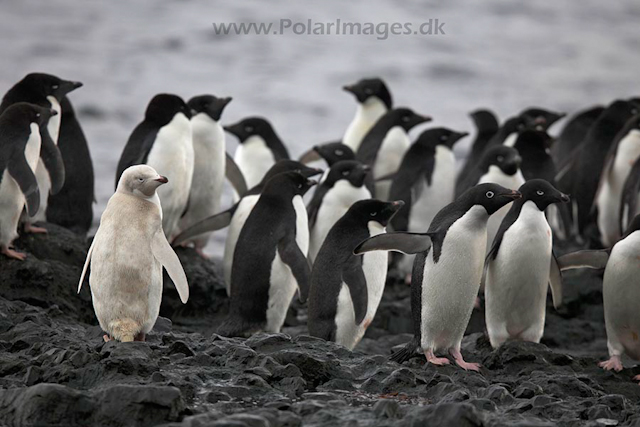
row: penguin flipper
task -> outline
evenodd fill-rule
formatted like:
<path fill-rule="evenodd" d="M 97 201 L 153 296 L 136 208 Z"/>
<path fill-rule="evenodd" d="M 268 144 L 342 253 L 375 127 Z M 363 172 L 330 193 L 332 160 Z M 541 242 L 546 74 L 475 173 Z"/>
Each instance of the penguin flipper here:
<path fill-rule="evenodd" d="M 248 190 L 246 182 L 241 170 L 231 156 L 226 152 L 226 164 L 225 173 L 227 178 L 231 183 L 234 188 L 241 198 Z"/>
<path fill-rule="evenodd" d="M 164 267 L 176 288 L 183 304 L 187 302 L 189 297 L 189 287 L 185 273 L 178 257 L 171 246 L 169 244 L 161 227 L 152 238 L 151 247 L 152 252 L 157 261 Z"/>
<path fill-rule="evenodd" d="M 551 289 L 554 308 L 557 309 L 562 305 L 563 298 L 562 283 L 562 276 L 558 261 L 553 250 L 550 259 L 550 271 L 549 284 Z"/>
<path fill-rule="evenodd" d="M 235 209 L 232 208 L 212 216 L 211 216 L 192 225 L 183 231 L 173 240 L 172 245 L 177 246 L 186 241 L 194 237 L 204 233 L 221 229 L 228 226 L 232 219 Z"/>
<path fill-rule="evenodd" d="M 63 187 L 65 180 L 65 169 L 61 153 L 57 146 L 53 141 L 48 131 L 46 124 L 44 124 L 40 127 L 41 139 L 41 151 L 40 156 L 49 175 L 50 176 L 51 184 L 50 194 L 57 194 Z"/>
<path fill-rule="evenodd" d="M 605 269 L 610 253 L 610 249 L 603 250 L 584 250 L 571 253 L 561 256 L 558 260 L 558 264 L 560 271 L 580 268 L 601 269 Z"/>
<path fill-rule="evenodd" d="M 419 253 L 425 251 L 431 247 L 431 238 L 429 233 L 392 232 L 377 235 L 369 238 L 360 243 L 354 250 L 354 255 L 360 255 L 367 252 L 378 250 L 395 251 L 410 255 Z"/>
<path fill-rule="evenodd" d="M 301 302 L 306 302 L 309 292 L 311 276 L 311 268 L 308 260 L 299 247 L 292 233 L 290 234 L 278 242 L 278 253 L 283 262 L 289 266 L 298 285 L 299 291 L 299 298 Z"/>
<path fill-rule="evenodd" d="M 97 232 L 95 237 L 94 235 L 94 239 L 88 251 L 86 259 L 83 268 L 79 282 L 77 293 L 80 293 L 84 280 L 84 278 L 91 260 L 92 253 L 96 240 L 97 234 Z"/>
<path fill-rule="evenodd" d="M 348 263 L 345 266 L 342 271 L 342 279 L 349 289 L 354 309 L 356 325 L 359 325 L 364 319 L 367 313 L 368 301 L 368 292 L 366 280 L 362 267 L 362 257 L 350 256 Z"/>
<path fill-rule="evenodd" d="M 25 197 L 26 201 L 28 216 L 34 216 L 38 211 L 40 204 L 40 193 L 36 178 L 25 157 L 23 152 L 18 151 L 11 159 L 7 167 L 8 172 L 17 183 Z"/>

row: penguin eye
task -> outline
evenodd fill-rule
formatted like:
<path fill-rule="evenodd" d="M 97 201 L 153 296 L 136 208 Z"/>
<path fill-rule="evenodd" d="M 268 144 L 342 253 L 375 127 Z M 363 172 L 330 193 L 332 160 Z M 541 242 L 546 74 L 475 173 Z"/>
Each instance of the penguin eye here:
<path fill-rule="evenodd" d="M 245 126 L 245 131 L 248 133 L 254 132 L 252 131 L 254 130 L 252 126 Z"/>
<path fill-rule="evenodd" d="M 297 184 L 297 188 L 300 189 L 302 189 L 302 184 Z"/>
<path fill-rule="evenodd" d="M 544 195 L 544 191 L 540 190 L 539 190 L 535 193 L 540 196 Z"/>
<path fill-rule="evenodd" d="M 338 150 L 335 151 L 335 154 L 339 156 L 342 156 L 344 154 L 343 150 L 338 149 Z"/>
<path fill-rule="evenodd" d="M 350 171 L 346 170 L 342 172 L 343 177 L 344 176 L 348 176 L 350 173 Z"/>
<path fill-rule="evenodd" d="M 55 84 L 53 86 L 52 84 L 52 89 L 54 90 L 58 89 L 59 85 Z"/>
<path fill-rule="evenodd" d="M 448 140 L 448 136 L 446 135 L 441 135 L 440 138 L 441 142 L 442 140 L 443 142 Z"/>
<path fill-rule="evenodd" d="M 370 95 L 373 94 L 373 90 L 370 88 L 366 88 L 365 87 L 364 92 L 366 95 Z"/>
<path fill-rule="evenodd" d="M 301 173 L 302 172 L 301 169 L 295 169 L 294 172 Z"/>
<path fill-rule="evenodd" d="M 499 162 L 502 162 L 504 160 L 504 156 L 500 156 L 502 155 L 498 156 L 497 156 L 496 160 Z"/>
<path fill-rule="evenodd" d="M 140 177 L 138 179 L 139 182 L 144 182 L 144 178 Z"/>
<path fill-rule="evenodd" d="M 402 121 L 406 123 L 410 121 L 410 116 L 406 115 L 402 117 Z"/>
<path fill-rule="evenodd" d="M 375 217 L 377 214 L 377 212 L 372 212 L 371 211 L 370 216 Z"/>
<path fill-rule="evenodd" d="M 38 113 L 37 112 L 36 117 L 40 117 L 41 115 L 42 114 Z"/>
<path fill-rule="evenodd" d="M 490 191 L 489 191 L 486 193 L 486 197 L 490 199 L 494 197 L 494 192 Z"/>

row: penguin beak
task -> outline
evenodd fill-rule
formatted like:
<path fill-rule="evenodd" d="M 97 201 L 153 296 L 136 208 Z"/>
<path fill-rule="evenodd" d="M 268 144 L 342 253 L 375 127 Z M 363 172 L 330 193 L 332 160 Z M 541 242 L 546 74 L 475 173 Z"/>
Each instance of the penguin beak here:
<path fill-rule="evenodd" d="M 346 85 L 341 88 L 345 91 L 349 92 L 353 94 L 355 94 L 355 88 L 351 85 Z"/>
<path fill-rule="evenodd" d="M 567 195 L 563 193 L 559 193 L 561 194 L 558 197 L 559 201 L 563 203 L 566 203 L 570 201 L 570 197 Z"/>
<path fill-rule="evenodd" d="M 239 124 L 236 124 L 232 125 L 224 126 L 223 129 L 227 132 L 231 133 L 232 134 L 240 139 L 239 130 L 240 132 L 240 126 Z"/>
<path fill-rule="evenodd" d="M 311 187 L 318 184 L 319 183 L 315 180 L 311 179 L 307 179 L 307 186 L 310 187 Z"/>
<path fill-rule="evenodd" d="M 62 96 L 66 95 L 74 90 L 83 86 L 84 85 L 80 82 L 74 81 L 65 81 L 61 82 L 56 92 Z"/>
<path fill-rule="evenodd" d="M 469 135 L 469 133 L 467 132 L 460 132 L 462 133 L 458 133 L 454 134 L 452 138 L 450 138 L 450 147 L 452 147 L 460 140 L 465 137 Z"/>
<path fill-rule="evenodd" d="M 416 114 L 416 115 L 418 118 L 418 123 L 424 123 L 432 121 L 432 117 L 429 116 Z"/>
<path fill-rule="evenodd" d="M 512 191 L 508 193 L 502 194 L 503 197 L 509 198 L 514 200 L 518 199 L 522 197 L 521 193 L 515 190 L 512 190 Z"/>
<path fill-rule="evenodd" d="M 390 202 L 392 207 L 396 212 L 399 211 L 405 204 L 405 202 L 401 200 L 397 200 L 397 201 Z"/>
<path fill-rule="evenodd" d="M 229 104 L 233 99 L 232 97 L 226 97 L 221 100 L 223 104 L 223 106 L 225 106 Z"/>
<path fill-rule="evenodd" d="M 159 177 L 154 180 L 161 183 L 161 184 L 165 184 L 168 183 L 168 178 L 160 175 Z"/>
<path fill-rule="evenodd" d="M 306 152 L 301 156 L 299 161 L 304 164 L 307 164 L 312 162 L 321 160 L 321 156 L 319 154 L 318 150 L 319 146 L 314 146 L 314 147 Z"/>

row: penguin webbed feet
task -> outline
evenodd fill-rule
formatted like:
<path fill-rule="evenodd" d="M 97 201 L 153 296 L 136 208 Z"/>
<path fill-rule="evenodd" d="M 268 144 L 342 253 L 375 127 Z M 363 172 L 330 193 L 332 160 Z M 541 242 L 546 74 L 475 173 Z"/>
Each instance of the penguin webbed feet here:
<path fill-rule="evenodd" d="M 24 261 L 26 259 L 27 255 L 27 254 L 20 252 L 14 250 L 14 249 L 4 245 L 0 248 L 0 253 L 1 253 L 11 259 L 15 259 L 20 261 Z"/>
<path fill-rule="evenodd" d="M 24 225 L 24 231 L 25 233 L 36 234 L 47 234 L 48 230 L 47 229 L 43 227 L 39 227 L 27 222 Z"/>
<path fill-rule="evenodd" d="M 620 356 L 614 355 L 607 359 L 609 360 L 599 362 L 598 365 L 600 367 L 607 371 L 614 370 L 615 372 L 619 372 L 623 369 L 623 365 L 621 361 Z"/>

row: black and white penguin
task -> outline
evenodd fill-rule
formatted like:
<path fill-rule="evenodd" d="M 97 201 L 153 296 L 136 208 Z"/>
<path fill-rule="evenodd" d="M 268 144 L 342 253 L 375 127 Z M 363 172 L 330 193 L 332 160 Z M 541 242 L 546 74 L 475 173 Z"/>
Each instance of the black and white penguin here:
<path fill-rule="evenodd" d="M 371 198 L 371 193 L 364 184 L 369 171 L 369 167 L 356 160 L 346 160 L 337 162 L 330 168 L 326 178 L 317 188 L 307 208 L 309 219 L 310 232 L 309 253 L 309 260 L 313 263 L 327 235 L 333 226 L 348 210 L 355 202 Z"/>
<path fill-rule="evenodd" d="M 87 141 L 81 126 L 76 117 L 75 112 L 69 99 L 65 95 L 61 103 L 61 119 L 58 146 L 64 163 L 65 175 L 65 181 L 61 190 L 56 195 L 49 195 L 46 216 L 47 221 L 67 228 L 78 234 L 86 235 L 92 225 L 93 217 L 93 211 L 92 206 L 95 200 L 94 183 L 94 169 Z"/>
<path fill-rule="evenodd" d="M 354 248 L 367 238 L 386 232 L 386 227 L 389 221 L 403 205 L 403 201 L 385 202 L 374 200 L 363 200 L 352 205 L 344 216 L 335 223 L 324 242 L 312 269 L 308 306 L 308 324 L 310 335 L 333 341 L 350 349 L 354 348 L 362 338 L 374 317 L 382 297 L 387 275 L 387 253 L 380 251 L 366 253 L 361 257 L 353 254 Z"/>
<path fill-rule="evenodd" d="M 527 117 L 533 124 L 535 128 L 540 131 L 546 131 L 554 124 L 561 119 L 566 116 L 566 113 L 555 112 L 538 107 L 529 107 L 521 112 L 519 115 L 522 117 Z"/>
<path fill-rule="evenodd" d="M 242 172 L 246 182 L 247 188 L 251 188 L 258 184 L 267 172 L 277 161 L 281 160 L 290 159 L 289 154 L 285 146 L 270 123 L 266 119 L 258 117 L 250 117 L 244 119 L 237 123 L 224 127 L 225 130 L 237 137 L 240 143 L 234 155 L 234 160 Z"/>
<path fill-rule="evenodd" d="M 34 216 L 39 209 L 40 197 L 35 171 L 42 152 L 51 151 L 55 146 L 49 137 L 49 143 L 53 147 L 43 148 L 41 141 L 41 129 L 46 127 L 50 117 L 58 114 L 55 110 L 28 103 L 15 103 L 8 107 L 0 116 L 0 252 L 10 258 L 24 260 L 26 255 L 12 249 L 11 244 L 18 235 L 18 226 L 21 214 L 26 205 L 28 215 Z"/>
<path fill-rule="evenodd" d="M 487 145 L 487 149 L 497 145 L 505 145 L 511 147 L 514 145 L 517 138 L 518 133 L 528 128 L 532 127 L 532 123 L 529 118 L 522 116 L 515 116 L 508 119 L 502 124 L 497 132 L 491 138 Z"/>
<path fill-rule="evenodd" d="M 291 160 L 281 160 L 276 163 L 267 173 L 259 184 L 245 193 L 240 200 L 229 209 L 204 219 L 184 230 L 178 235 L 172 243 L 174 246 L 182 244 L 187 241 L 204 233 L 208 233 L 228 227 L 223 257 L 223 273 L 228 296 L 230 294 L 231 276 L 235 250 L 239 235 L 246 221 L 259 199 L 263 188 L 270 179 L 279 174 L 293 171 L 297 172 L 308 178 L 321 174 L 322 170 L 308 167 L 299 162 Z"/>
<path fill-rule="evenodd" d="M 487 220 L 493 213 L 521 196 L 519 192 L 494 184 L 481 184 L 469 190 L 438 213 L 426 233 L 410 233 L 404 232 L 386 233 L 367 239 L 354 250 L 355 255 L 377 250 L 393 250 L 408 254 L 417 254 L 412 275 L 412 312 L 414 327 L 414 339 L 392 356 L 392 360 L 400 363 L 408 359 L 421 348 L 428 362 L 437 365 L 449 364 L 449 359 L 434 356 L 436 351 L 448 351 L 461 368 L 479 371 L 479 364 L 466 362 L 460 351 L 461 342 L 472 312 L 481 281 L 487 244 Z"/>
<path fill-rule="evenodd" d="M 557 260 L 562 271 L 578 268 L 604 269 L 603 286 L 603 297 L 605 324 L 607 335 L 607 345 L 610 358 L 606 361 L 599 362 L 599 366 L 606 370 L 622 371 L 623 367 L 621 356 L 625 354 L 635 360 L 640 360 L 640 317 L 636 302 L 640 299 L 640 288 L 639 284 L 640 272 L 640 216 L 636 216 L 631 222 L 623 237 L 610 249 L 595 251 L 581 251 L 564 255 Z M 632 380 L 640 382 L 640 375 L 636 375 Z"/>
<path fill-rule="evenodd" d="M 560 307 L 562 300 L 562 279 L 552 247 L 553 242 L 551 229 L 545 215 L 545 211 L 550 205 L 569 201 L 569 197 L 559 191 L 546 181 L 541 179 L 532 179 L 523 184 L 518 190 L 523 196 L 512 204 L 497 233 L 486 261 L 484 289 L 485 295 L 485 316 L 488 334 L 492 346 L 496 348 L 508 340 L 530 341 L 538 343 L 543 335 L 546 310 L 547 290 L 550 284 L 555 308 Z"/>
<path fill-rule="evenodd" d="M 595 201 L 598 212 L 597 222 L 602 244 L 606 247 L 611 247 L 621 236 L 620 215 L 624 186 L 634 164 L 640 156 L 640 115 L 636 115 L 629 120 L 623 129 L 619 132 L 611 146 L 603 171 Z"/>
<path fill-rule="evenodd" d="M 351 93 L 355 96 L 358 103 L 355 116 L 347 129 L 343 138 L 342 143 L 348 146 L 355 152 L 357 152 L 364 137 L 371 129 L 380 118 L 392 108 L 393 103 L 391 94 L 383 80 L 379 78 L 372 78 L 368 79 L 363 79 L 352 85 L 343 86 L 344 90 Z"/>
<path fill-rule="evenodd" d="M 496 114 L 489 110 L 481 109 L 473 112 L 469 115 L 473 121 L 477 130 L 475 139 L 471 145 L 467 156 L 465 162 L 456 179 L 456 193 L 461 193 L 464 191 L 458 188 L 466 180 L 469 173 L 476 167 L 492 137 L 499 131 L 499 123 Z"/>
<path fill-rule="evenodd" d="M 248 218 L 239 236 L 234 256 L 231 278 L 231 287 L 229 316 L 218 329 L 217 333 L 224 336 L 249 335 L 261 331 L 278 333 L 283 325 L 288 308 L 297 291 L 302 302 L 306 301 L 309 289 L 311 271 L 307 256 L 309 241 L 308 217 L 302 197 L 316 182 L 305 177 L 297 172 L 287 172 L 275 176 L 266 183 L 258 201 Z"/>
<path fill-rule="evenodd" d="M 377 180 L 396 173 L 404 156 L 410 145 L 408 133 L 413 127 L 431 120 L 431 118 L 417 114 L 408 108 L 397 108 L 385 113 L 364 137 L 356 153 L 356 158 L 363 163 L 368 165 L 372 168 L 373 178 Z M 376 199 L 388 200 L 391 184 L 389 180 L 376 181 L 375 190 Z"/>
<path fill-rule="evenodd" d="M 578 232 L 581 236 L 593 218 L 592 207 L 594 203 L 601 175 L 605 165 L 605 160 L 617 134 L 622 130 L 628 120 L 638 112 L 638 108 L 631 102 L 622 100 L 616 100 L 607 107 L 592 126 L 573 163 L 571 171 L 574 175 L 572 197 L 577 209 L 577 218 Z"/>
<path fill-rule="evenodd" d="M 190 119 L 190 110 L 186 103 L 178 96 L 170 94 L 158 94 L 152 98 L 146 110 L 144 120 L 138 124 L 129 138 L 120 158 L 117 169 L 116 178 L 116 186 L 123 171 L 130 166 L 138 164 L 146 164 L 166 175 L 172 182 L 172 186 L 162 186 L 157 190 L 161 201 L 163 217 L 163 229 L 169 240 L 176 233 L 180 218 L 186 210 L 194 171 L 194 152 Z"/>
<path fill-rule="evenodd" d="M 574 150 L 580 146 L 584 141 L 588 131 L 592 125 L 604 110 L 603 106 L 598 105 L 577 113 L 567 121 L 551 148 L 551 153 L 559 170 L 563 168 L 566 163 L 571 159 L 571 156 L 575 155 Z"/>
<path fill-rule="evenodd" d="M 300 157 L 300 162 L 307 164 L 315 161 L 324 160 L 330 168 L 335 163 L 342 160 L 355 160 L 355 154 L 350 147 L 340 142 L 331 142 L 324 144 L 314 146 Z"/>
<path fill-rule="evenodd" d="M 191 122 L 194 156 L 194 165 L 192 182 L 189 194 L 189 200 L 187 208 L 180 220 L 180 230 L 219 212 L 226 169 L 226 150 L 224 130 L 219 122 L 223 111 L 232 98 L 219 98 L 212 95 L 200 95 L 190 99 L 187 104 L 191 113 Z M 187 243 L 193 243 L 196 251 L 204 257 L 203 249 L 209 240 L 210 232 L 196 237 Z"/>

